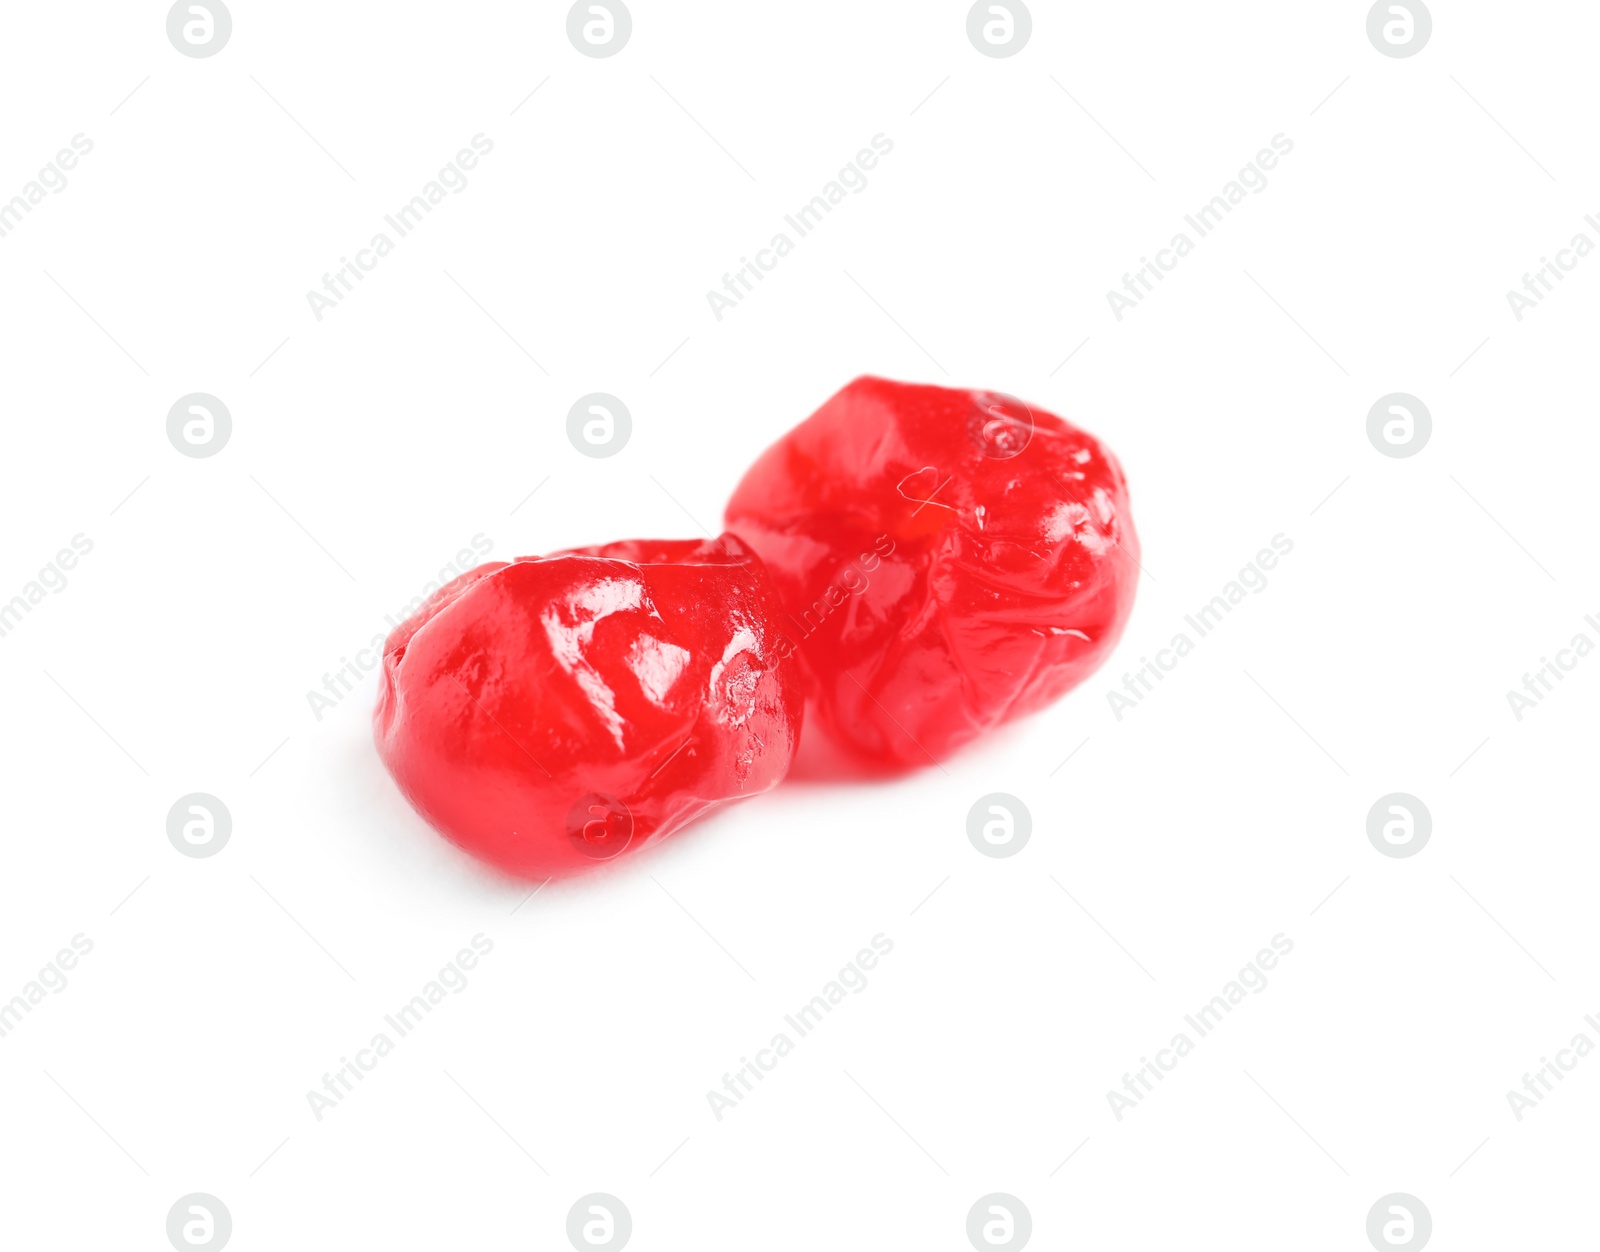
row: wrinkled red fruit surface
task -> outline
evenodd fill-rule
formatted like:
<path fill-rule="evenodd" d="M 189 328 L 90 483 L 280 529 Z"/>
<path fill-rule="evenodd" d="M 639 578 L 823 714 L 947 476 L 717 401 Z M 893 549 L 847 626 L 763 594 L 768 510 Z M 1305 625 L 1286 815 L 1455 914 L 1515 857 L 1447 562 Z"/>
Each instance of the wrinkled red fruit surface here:
<path fill-rule="evenodd" d="M 783 652 L 799 655 L 809 676 L 810 731 L 827 733 L 853 765 L 871 772 L 894 772 L 935 762 L 991 727 L 1045 706 L 1081 681 L 1108 655 L 1123 629 L 1134 599 L 1138 551 L 1123 472 L 1098 440 L 1055 416 L 1001 394 L 905 384 L 865 376 L 852 382 L 766 451 L 745 475 L 728 504 L 725 522 L 765 560 L 785 607 Z"/>
<path fill-rule="evenodd" d="M 479 566 L 440 589 L 386 641 L 374 730 L 380 756 L 412 805 L 451 841 L 508 872 L 527 877 L 568 874 L 664 837 L 715 805 L 765 791 L 784 777 L 796 747 L 803 710 L 803 684 L 796 664 L 780 659 L 775 591 L 760 561 L 733 535 L 714 541 L 627 541 Z"/>

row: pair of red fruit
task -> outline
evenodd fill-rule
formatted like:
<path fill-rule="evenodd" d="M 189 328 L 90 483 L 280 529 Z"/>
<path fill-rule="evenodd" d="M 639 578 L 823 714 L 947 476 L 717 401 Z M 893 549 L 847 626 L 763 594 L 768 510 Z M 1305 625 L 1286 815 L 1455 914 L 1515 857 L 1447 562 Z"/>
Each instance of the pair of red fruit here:
<path fill-rule="evenodd" d="M 892 775 L 940 761 L 986 730 L 1049 704 L 1093 671 L 1117 642 L 1133 602 L 1139 556 L 1122 469 L 1098 440 L 1058 418 L 1002 395 L 857 378 L 760 456 L 733 493 L 718 540 L 631 540 L 478 566 L 438 591 L 387 639 L 375 723 L 378 752 L 410 803 L 451 841 L 507 872 L 533 878 L 567 874 L 660 840 L 711 808 L 773 788 L 794 761 L 806 708 L 838 771 Z"/>

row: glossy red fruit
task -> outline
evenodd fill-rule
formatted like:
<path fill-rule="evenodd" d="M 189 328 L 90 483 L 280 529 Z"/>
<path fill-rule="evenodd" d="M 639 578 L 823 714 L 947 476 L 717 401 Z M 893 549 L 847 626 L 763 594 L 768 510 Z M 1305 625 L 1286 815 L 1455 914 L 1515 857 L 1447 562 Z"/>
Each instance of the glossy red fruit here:
<path fill-rule="evenodd" d="M 1138 551 L 1123 473 L 1107 448 L 1058 417 L 1001 394 L 906 384 L 866 376 L 851 383 L 765 452 L 741 480 L 726 509 L 726 526 L 748 541 L 767 564 L 785 606 L 783 650 L 800 656 L 810 677 L 811 729 L 826 733 L 858 767 L 889 773 L 938 761 L 985 730 L 1051 703 L 1093 671 L 1107 655 L 1123 630 L 1134 600 Z"/>
<path fill-rule="evenodd" d="M 802 676 L 779 656 L 775 591 L 761 563 L 735 536 L 712 541 L 629 541 L 479 566 L 437 592 L 386 641 L 374 730 L 379 753 L 412 806 L 453 842 L 509 873 L 527 877 L 567 874 L 657 841 L 717 804 L 767 791 L 785 775 L 796 747 L 803 710 Z"/>

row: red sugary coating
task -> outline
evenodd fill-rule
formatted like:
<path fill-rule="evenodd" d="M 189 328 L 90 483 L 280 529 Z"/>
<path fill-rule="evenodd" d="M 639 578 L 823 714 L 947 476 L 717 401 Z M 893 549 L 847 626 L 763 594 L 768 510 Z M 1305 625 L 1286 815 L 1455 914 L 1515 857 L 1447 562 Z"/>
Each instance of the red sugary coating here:
<path fill-rule="evenodd" d="M 759 560 L 733 535 L 715 540 L 632 540 L 476 567 L 439 590 L 387 639 L 374 724 L 378 753 L 412 806 L 455 844 L 510 873 L 531 878 L 572 873 L 663 838 L 717 804 L 766 791 L 785 775 L 797 744 L 804 704 L 799 667 L 780 658 L 775 591 Z"/>
<path fill-rule="evenodd" d="M 798 653 L 808 674 L 811 729 L 825 733 L 857 768 L 895 773 L 941 760 L 981 732 L 1052 703 L 1094 670 L 1116 644 L 1131 610 L 1139 567 L 1126 483 L 1118 462 L 1095 438 L 1048 413 L 999 393 L 948 389 L 861 377 L 845 387 L 758 458 L 731 496 L 724 523 L 748 542 L 767 564 L 785 608 L 783 650 Z"/>

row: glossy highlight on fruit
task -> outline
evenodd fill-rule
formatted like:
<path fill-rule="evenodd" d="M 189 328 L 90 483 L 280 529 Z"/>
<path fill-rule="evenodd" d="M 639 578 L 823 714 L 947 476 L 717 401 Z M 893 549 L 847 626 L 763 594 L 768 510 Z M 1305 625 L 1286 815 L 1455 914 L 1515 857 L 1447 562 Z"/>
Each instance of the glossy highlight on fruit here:
<path fill-rule="evenodd" d="M 1051 703 L 1090 674 L 1113 648 L 1131 611 L 1140 566 L 1126 483 L 1115 457 L 1092 436 L 1048 413 L 999 393 L 942 388 L 863 377 L 845 387 L 759 457 L 729 499 L 724 524 L 748 542 L 767 564 L 784 605 L 782 651 L 799 656 L 808 675 L 810 732 L 826 734 L 854 767 L 870 772 L 896 772 L 936 763 L 982 732 Z"/>
<path fill-rule="evenodd" d="M 713 806 L 766 791 L 785 775 L 797 744 L 804 704 L 799 667 L 780 656 L 776 594 L 760 560 L 734 535 L 714 540 L 632 540 L 479 566 L 444 586 L 388 637 L 373 727 L 380 756 L 412 806 L 451 841 L 511 874 L 532 878 L 573 873 L 663 838 Z"/>

